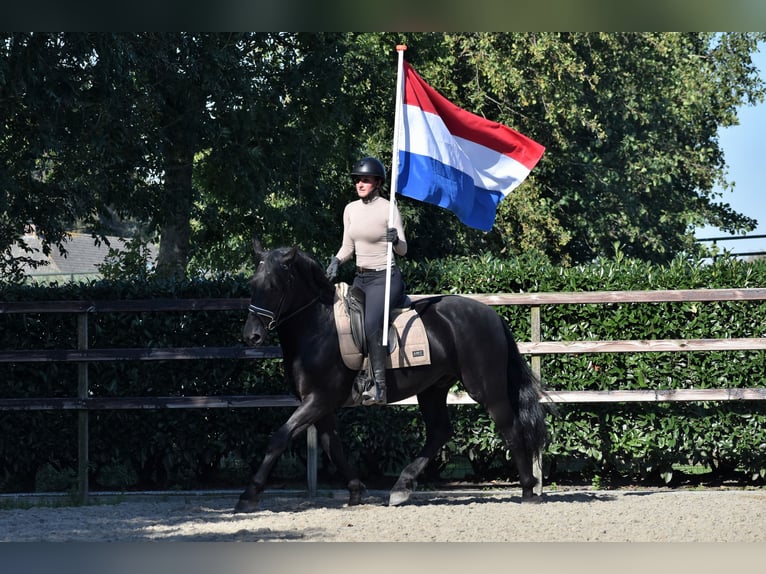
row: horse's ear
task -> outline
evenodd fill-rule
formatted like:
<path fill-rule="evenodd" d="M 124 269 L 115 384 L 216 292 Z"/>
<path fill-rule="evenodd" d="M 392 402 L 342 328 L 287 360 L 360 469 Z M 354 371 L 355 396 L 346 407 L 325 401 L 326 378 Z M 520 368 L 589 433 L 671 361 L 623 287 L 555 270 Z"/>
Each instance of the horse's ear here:
<path fill-rule="evenodd" d="M 265 260 L 267 254 L 267 250 L 263 248 L 258 238 L 254 236 L 252 238 L 252 243 L 254 251 L 254 263 L 257 269 L 259 264 Z"/>
<path fill-rule="evenodd" d="M 299 252 L 298 248 L 294 246 L 293 246 L 286 252 L 285 257 L 285 263 L 292 263 L 295 259 Z"/>
<path fill-rule="evenodd" d="M 265 256 L 266 250 L 262 246 L 258 238 L 254 236 L 252 238 L 252 242 L 256 258 L 261 260 Z"/>

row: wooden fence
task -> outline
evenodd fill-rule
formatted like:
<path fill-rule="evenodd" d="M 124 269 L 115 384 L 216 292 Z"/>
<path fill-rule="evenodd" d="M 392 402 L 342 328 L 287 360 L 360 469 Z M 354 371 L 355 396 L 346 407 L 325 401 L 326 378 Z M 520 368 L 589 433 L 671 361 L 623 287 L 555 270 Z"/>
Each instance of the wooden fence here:
<path fill-rule="evenodd" d="M 0 411 L 78 410 L 78 491 L 80 502 L 85 503 L 88 497 L 88 414 L 92 410 L 240 408 L 296 406 L 298 401 L 290 395 L 256 395 L 152 397 L 88 397 L 89 363 L 106 361 L 139 361 L 209 359 L 260 359 L 281 357 L 281 348 L 273 346 L 250 348 L 240 346 L 218 347 L 92 349 L 88 347 L 88 316 L 94 313 L 220 311 L 245 311 L 250 303 L 246 298 L 219 299 L 15 302 L 0 302 L 0 313 L 40 313 L 77 314 L 77 349 L 33 350 L 0 350 L 0 362 L 15 363 L 76 362 L 78 366 L 78 392 L 76 397 L 36 398 L 0 398 Z M 686 302 L 766 301 L 766 288 L 733 289 L 505 294 L 463 295 L 493 306 L 527 306 L 530 310 L 531 326 L 530 341 L 518 343 L 521 352 L 531 357 L 533 371 L 541 373 L 541 356 L 551 354 L 671 352 L 706 351 L 766 350 L 766 337 L 717 339 L 580 341 L 541 341 L 541 307 L 554 305 Z M 541 400 L 559 403 L 601 403 L 605 402 L 766 400 L 766 388 L 760 380 L 753 388 L 713 389 L 565 391 L 549 390 Z M 317 450 L 316 433 L 312 427 L 307 434 L 309 449 L 307 476 L 309 494 L 316 493 Z M 473 399 L 463 394 L 449 394 L 449 404 L 471 404 Z M 412 405 L 418 402 L 412 397 L 392 405 Z M 412 300 L 422 298 L 428 295 L 411 295 Z"/>

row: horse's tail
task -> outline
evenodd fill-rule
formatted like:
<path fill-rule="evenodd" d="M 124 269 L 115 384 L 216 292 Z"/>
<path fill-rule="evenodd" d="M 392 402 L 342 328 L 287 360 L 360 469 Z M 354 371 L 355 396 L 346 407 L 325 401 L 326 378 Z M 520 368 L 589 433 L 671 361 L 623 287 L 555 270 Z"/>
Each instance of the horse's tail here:
<path fill-rule="evenodd" d="M 547 440 L 547 430 L 545 416 L 545 410 L 539 399 L 544 395 L 541 383 L 519 351 L 516 343 L 506 324 L 506 335 L 508 339 L 509 353 L 509 359 L 508 382 L 510 395 L 518 397 L 518 414 L 521 425 L 526 446 L 530 453 L 534 454 L 542 452 Z"/>

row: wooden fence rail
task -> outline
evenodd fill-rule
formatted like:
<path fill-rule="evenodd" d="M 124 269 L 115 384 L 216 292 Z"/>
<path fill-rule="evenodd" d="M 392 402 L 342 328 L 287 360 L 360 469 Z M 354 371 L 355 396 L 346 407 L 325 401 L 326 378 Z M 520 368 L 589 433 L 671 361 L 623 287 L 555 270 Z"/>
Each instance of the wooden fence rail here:
<path fill-rule="evenodd" d="M 247 298 L 224 298 L 220 299 L 188 299 L 87 301 L 0 302 L 0 314 L 37 313 L 78 314 L 78 349 L 28 350 L 0 350 L 0 363 L 74 362 L 78 364 L 78 397 L 56 398 L 0 398 L 0 411 L 78 410 L 78 489 L 80 502 L 88 502 L 88 413 L 92 410 L 284 407 L 297 405 L 297 399 L 288 395 L 259 395 L 160 397 L 88 397 L 88 366 L 90 362 L 216 359 L 254 359 L 277 358 L 282 355 L 279 347 L 246 348 L 242 346 L 216 347 L 88 349 L 88 316 L 95 313 L 215 311 L 245 311 L 250 303 Z M 672 352 L 703 351 L 766 350 L 766 337 L 718 339 L 590 341 L 541 341 L 541 307 L 553 305 L 688 302 L 766 301 L 766 288 L 744 289 L 716 289 L 550 293 L 475 294 L 463 295 L 493 306 L 526 306 L 530 308 L 531 326 L 530 341 L 519 343 L 520 352 L 531 357 L 533 371 L 540 374 L 541 356 L 551 354 Z M 719 401 L 766 400 L 766 386 L 760 380 L 753 388 L 601 391 L 548 391 L 542 401 L 565 403 L 592 403 L 658 401 Z M 316 435 L 311 428 L 307 439 L 309 444 L 308 489 L 311 494 L 316 492 Z M 472 404 L 469 396 L 452 393 L 448 398 L 449 404 Z M 392 405 L 415 405 L 417 399 L 413 397 Z M 411 295 L 411 299 L 420 299 L 429 295 Z"/>

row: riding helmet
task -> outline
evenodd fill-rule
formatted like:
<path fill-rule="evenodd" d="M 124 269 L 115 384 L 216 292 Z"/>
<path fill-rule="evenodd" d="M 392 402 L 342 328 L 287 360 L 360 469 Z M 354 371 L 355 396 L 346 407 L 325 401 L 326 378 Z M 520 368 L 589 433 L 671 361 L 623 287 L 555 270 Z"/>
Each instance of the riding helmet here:
<path fill-rule="evenodd" d="M 382 182 L 386 182 L 386 171 L 382 162 L 373 157 L 364 157 L 355 164 L 351 172 L 351 176 L 372 176 L 381 178 Z"/>

